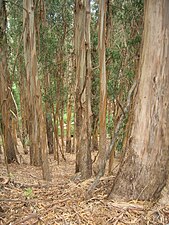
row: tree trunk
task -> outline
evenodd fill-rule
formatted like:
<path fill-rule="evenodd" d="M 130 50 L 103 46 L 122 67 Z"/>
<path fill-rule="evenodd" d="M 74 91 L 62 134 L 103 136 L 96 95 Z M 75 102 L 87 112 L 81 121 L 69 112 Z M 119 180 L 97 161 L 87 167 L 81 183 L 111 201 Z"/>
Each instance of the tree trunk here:
<path fill-rule="evenodd" d="M 44 87 L 46 98 L 45 104 L 45 108 L 46 112 L 45 111 L 46 117 L 46 124 L 47 138 L 49 153 L 49 154 L 53 154 L 54 152 L 54 134 L 53 136 L 54 132 L 53 120 L 52 111 L 52 104 L 51 97 L 47 96 L 50 94 L 48 94 L 48 90 L 50 90 L 50 77 L 48 71 L 45 71 L 46 75 L 44 79 Z"/>
<path fill-rule="evenodd" d="M 38 117 L 36 109 L 36 98 L 40 96 L 36 96 L 37 76 L 37 65 L 36 44 L 35 32 L 34 17 L 34 5 L 32 0 L 28 1 L 24 0 L 23 3 L 24 11 L 23 9 L 23 15 L 24 37 L 24 52 L 25 64 L 27 79 L 27 98 L 29 106 L 29 127 L 30 149 L 30 161 L 32 165 L 39 166 L 41 165 L 41 157 L 39 145 L 38 141 L 39 137 L 38 122 Z M 26 8 L 27 11 L 25 11 Z"/>
<path fill-rule="evenodd" d="M 60 112 L 59 120 L 60 128 L 60 136 L 62 149 L 63 153 L 64 151 L 64 118 L 63 120 L 64 114 L 64 106 L 63 99 L 61 100 L 62 102 Z"/>
<path fill-rule="evenodd" d="M 27 141 L 29 131 L 28 130 L 28 118 L 29 110 L 27 102 L 28 99 L 26 97 L 26 86 L 25 84 L 26 76 L 24 76 L 25 74 L 25 66 L 23 71 L 22 69 L 23 65 L 22 66 L 22 61 L 21 57 L 19 57 L 19 61 L 18 70 L 20 77 L 19 90 L 20 88 L 20 108 L 22 128 L 21 131 L 21 141 L 24 149 L 24 153 L 27 154 L 28 154 L 28 152 L 26 144 L 26 139 Z"/>
<path fill-rule="evenodd" d="M 77 83 L 76 92 L 76 150 L 76 172 L 81 172 L 82 179 L 86 179 L 90 177 L 92 173 L 91 165 L 91 138 L 90 140 L 91 134 L 91 125 L 90 121 L 91 113 L 90 99 L 91 95 L 90 92 L 91 86 L 90 88 L 91 78 L 91 69 L 90 36 L 90 1 L 86 0 L 82 1 L 76 0 L 75 7 L 75 42 L 76 64 L 76 85 Z"/>
<path fill-rule="evenodd" d="M 71 153 L 71 117 L 72 107 L 71 98 L 71 94 L 68 99 L 67 108 L 67 122 L 66 137 L 66 151 L 67 153 Z"/>
<path fill-rule="evenodd" d="M 92 151 L 98 151 L 99 147 L 98 140 L 98 118 L 96 114 L 95 116 L 93 112 L 93 130 L 92 134 L 93 132 L 92 137 Z"/>
<path fill-rule="evenodd" d="M 169 157 L 169 100 L 169 50 L 169 0 L 163 0 L 159 1 L 150 0 L 145 2 L 145 8 L 143 44 L 142 57 L 140 62 L 138 91 L 137 90 L 134 108 L 133 122 L 131 132 L 127 144 L 127 151 L 118 174 L 116 178 L 111 192 L 109 196 L 114 199 L 122 199 L 129 200 L 133 199 L 144 200 L 156 200 L 160 195 L 161 191 L 166 184 L 168 175 Z"/>
<path fill-rule="evenodd" d="M 97 173 L 100 167 L 101 168 L 102 167 L 104 155 L 106 150 L 106 120 L 107 92 L 107 84 L 106 71 L 105 52 L 106 29 L 106 0 L 100 0 L 99 5 L 99 52 L 99 57 L 100 77 L 100 100 L 99 117 L 99 121 L 100 125 L 99 130 L 99 154 L 97 162 L 97 165 L 95 169 L 96 170 L 95 172 Z"/>
<path fill-rule="evenodd" d="M 54 113 L 54 105 L 53 107 L 53 111 L 54 125 L 54 130 L 55 142 L 56 144 L 55 143 L 54 154 L 54 160 L 57 160 L 59 166 L 60 159 L 59 161 L 59 144 L 58 129 L 58 103 L 57 101 L 56 109 L 56 113 Z"/>
<path fill-rule="evenodd" d="M 46 114 L 46 122 L 47 138 L 48 142 L 49 154 L 53 154 L 54 152 L 53 136 L 53 128 L 52 115 L 50 111 L 47 111 Z"/>
<path fill-rule="evenodd" d="M 40 83 L 38 79 L 37 61 L 36 46 L 35 21 L 34 16 L 34 1 L 32 0 L 28 1 L 24 0 L 23 3 L 24 10 L 23 11 L 24 41 L 24 52 L 25 64 L 27 79 L 27 96 L 29 107 L 30 118 L 29 122 L 30 150 L 30 158 L 31 164 L 37 166 L 41 165 L 42 167 L 43 178 L 46 180 L 50 179 L 48 160 L 47 151 L 47 145 L 46 124 L 46 120 L 45 122 L 42 106 L 42 100 L 40 87 Z"/>
<path fill-rule="evenodd" d="M 40 82 L 38 79 L 37 86 L 37 95 L 40 97 L 37 100 L 37 109 L 38 119 L 39 125 L 38 123 L 39 131 L 39 140 L 38 140 L 40 145 L 41 157 L 41 163 L 43 179 L 48 181 L 51 180 L 50 172 L 49 169 L 48 156 L 47 149 L 48 147 L 47 140 L 46 123 L 42 106 L 42 100 L 40 86 Z"/>
<path fill-rule="evenodd" d="M 11 129 L 11 125 L 12 116 L 10 110 L 11 110 L 11 106 L 10 95 L 11 95 L 10 90 L 9 73 L 7 65 L 7 42 L 5 34 L 6 30 L 6 26 L 7 18 L 5 6 L 5 1 L 1 1 L 0 4 L 0 110 L 2 118 L 2 129 L 3 145 L 5 158 L 8 163 L 12 163 L 13 161 L 17 161 L 16 152 L 16 147 L 12 136 Z"/>

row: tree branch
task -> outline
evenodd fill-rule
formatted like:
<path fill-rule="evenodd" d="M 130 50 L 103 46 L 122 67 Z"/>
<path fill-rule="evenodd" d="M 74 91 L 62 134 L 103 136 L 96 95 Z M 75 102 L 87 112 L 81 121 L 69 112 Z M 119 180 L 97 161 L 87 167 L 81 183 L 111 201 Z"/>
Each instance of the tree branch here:
<path fill-rule="evenodd" d="M 98 173 L 95 179 L 91 185 L 90 186 L 87 192 L 87 195 L 91 195 L 94 190 L 98 184 L 100 180 L 100 179 L 104 174 L 107 160 L 109 159 L 110 155 L 115 143 L 118 136 L 119 131 L 121 126 L 123 122 L 123 120 L 126 114 L 128 113 L 130 106 L 132 94 L 134 90 L 136 87 L 137 82 L 135 80 L 130 90 L 129 91 L 128 95 L 127 102 L 126 106 L 123 111 L 124 111 L 121 115 L 118 123 L 115 129 L 114 136 L 112 138 L 111 142 L 107 151 L 104 157 L 102 165 L 100 165 L 100 168 Z"/>

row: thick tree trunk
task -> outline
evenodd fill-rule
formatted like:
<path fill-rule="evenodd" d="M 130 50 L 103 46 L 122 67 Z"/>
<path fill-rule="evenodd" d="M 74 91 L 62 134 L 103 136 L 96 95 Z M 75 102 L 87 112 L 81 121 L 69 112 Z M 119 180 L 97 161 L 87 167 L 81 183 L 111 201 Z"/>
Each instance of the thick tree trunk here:
<path fill-rule="evenodd" d="M 24 11 L 23 9 L 23 15 L 24 37 L 24 52 L 25 64 L 27 79 L 27 99 L 29 106 L 29 127 L 30 149 L 30 160 L 31 164 L 37 166 L 41 165 L 41 154 L 38 141 L 39 137 L 38 121 L 38 117 L 36 109 L 36 103 L 37 105 L 36 99 L 40 96 L 36 96 L 37 80 L 37 65 L 36 44 L 35 30 L 34 17 L 34 5 L 32 0 L 28 1 L 24 0 L 23 3 Z M 26 8 L 27 11 L 25 11 Z"/>
<path fill-rule="evenodd" d="M 42 167 L 43 178 L 46 180 L 50 179 L 48 160 L 47 151 L 47 145 L 46 122 L 44 116 L 42 106 L 42 100 L 40 87 L 40 83 L 38 79 L 37 61 L 36 46 L 35 21 L 34 16 L 34 1 L 32 0 L 29 1 L 25 0 L 23 2 L 24 11 L 23 9 L 23 15 L 24 37 L 24 54 L 26 71 L 27 79 L 27 101 L 28 99 L 30 117 L 29 124 L 30 148 L 30 158 L 31 164 L 38 166 L 41 165 Z"/>
<path fill-rule="evenodd" d="M 119 172 L 116 178 L 111 192 L 109 197 L 113 198 L 118 198 L 128 200 L 132 199 L 145 200 L 152 200 L 157 199 L 166 183 L 168 175 L 169 157 L 169 87 L 169 28 L 169 0 L 150 0 L 145 2 L 145 14 L 144 29 L 143 44 L 142 57 L 140 62 L 139 79 L 138 89 L 135 100 L 133 122 L 130 136 L 128 140 L 127 151 Z"/>

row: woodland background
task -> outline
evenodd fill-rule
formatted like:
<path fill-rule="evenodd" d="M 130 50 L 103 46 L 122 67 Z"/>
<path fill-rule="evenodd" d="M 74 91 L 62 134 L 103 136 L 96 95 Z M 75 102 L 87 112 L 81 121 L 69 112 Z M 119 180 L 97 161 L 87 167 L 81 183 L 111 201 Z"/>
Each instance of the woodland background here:
<path fill-rule="evenodd" d="M 167 12 L 169 5 L 165 0 L 160 1 L 126 0 L 103 1 L 75 0 L 26 0 L 6 1 L 0 0 L 0 7 L 0 110 L 1 134 L 0 143 L 1 155 L 0 155 L 2 174 L 1 178 L 2 204 L 0 208 L 0 224 L 167 224 L 169 212 L 165 200 L 165 206 L 154 205 L 161 195 L 162 189 L 166 186 L 169 157 L 167 151 L 168 141 L 162 134 L 158 135 L 159 129 L 163 130 L 165 137 L 168 133 L 168 127 L 162 126 L 167 122 L 168 105 L 166 101 L 169 70 L 164 62 L 169 55 L 167 38 L 168 33 Z M 154 135 L 153 131 L 147 128 L 150 123 L 157 135 L 159 146 L 152 154 L 152 139 L 144 143 L 143 148 L 133 150 L 132 127 L 135 123 L 142 124 L 135 133 L 142 136 Z M 153 108 L 152 112 L 156 113 L 155 105 L 159 104 L 159 109 L 164 107 L 164 111 L 157 111 L 157 115 L 163 115 L 163 121 L 154 119 L 148 117 L 148 104 Z M 148 99 L 155 99 L 155 101 L 144 102 L 137 114 L 137 109 L 133 107 L 138 104 L 139 99 L 143 99 L 141 93 L 145 93 Z M 153 88 L 157 77 L 157 93 L 151 95 L 147 90 Z M 155 45 L 159 47 L 162 56 L 158 58 Z M 162 98 L 161 90 L 166 90 L 166 98 Z M 137 116 L 146 122 L 139 123 Z M 160 81 L 160 71 L 165 71 Z M 152 70 L 158 64 L 160 70 Z M 160 63 L 155 64 L 154 57 Z M 135 202 L 120 202 L 128 200 Z"/>

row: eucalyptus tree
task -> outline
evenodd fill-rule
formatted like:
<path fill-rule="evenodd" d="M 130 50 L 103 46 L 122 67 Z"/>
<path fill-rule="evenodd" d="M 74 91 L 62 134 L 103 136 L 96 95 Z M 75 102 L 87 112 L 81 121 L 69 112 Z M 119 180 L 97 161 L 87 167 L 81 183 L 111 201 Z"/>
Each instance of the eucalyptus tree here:
<path fill-rule="evenodd" d="M 24 47 L 24 55 L 26 72 L 27 82 L 27 95 L 26 97 L 28 101 L 29 107 L 29 126 L 30 148 L 30 158 L 31 164 L 38 166 L 40 165 L 42 166 L 43 176 L 44 179 L 49 180 L 50 178 L 48 161 L 47 150 L 47 139 L 45 122 L 42 105 L 42 100 L 40 86 L 40 82 L 38 78 L 37 61 L 36 41 L 35 20 L 34 8 L 35 6 L 33 0 L 28 1 L 24 0 L 23 3 L 23 21 L 24 33 L 23 37 Z"/>
<path fill-rule="evenodd" d="M 4 153 L 6 162 L 9 163 L 14 162 L 12 161 L 17 161 L 17 157 L 16 154 L 17 148 L 12 131 L 12 124 L 13 116 L 15 116 L 15 114 L 12 110 L 12 100 L 11 87 L 10 76 L 8 68 L 8 49 L 6 36 L 7 22 L 6 2 L 4 1 L 0 1 L 0 106 L 1 120 L 3 143 Z"/>
<path fill-rule="evenodd" d="M 99 65 L 98 46 L 98 20 L 99 10 L 98 3 L 95 1 L 93 1 L 91 5 L 91 60 L 92 64 L 91 89 L 91 94 L 92 96 L 91 100 L 92 118 L 92 151 L 97 150 L 98 150 L 99 146 L 98 139 L 99 125 L 98 121 L 99 123 L 99 92 L 100 88 L 99 83 L 99 68 L 98 63 Z"/>
<path fill-rule="evenodd" d="M 90 31 L 90 0 L 86 0 L 82 1 L 76 0 L 75 5 L 75 45 L 76 67 L 76 101 L 75 99 L 76 125 L 76 172 L 81 172 L 82 180 L 90 177 L 92 173 L 91 154 L 91 121 L 90 123 L 91 115 L 91 105 L 90 101 L 91 97 L 91 68 Z"/>
<path fill-rule="evenodd" d="M 133 113 L 133 117 L 131 129 L 129 137 L 127 141 L 127 147 L 125 156 L 118 173 L 109 197 L 119 199 L 155 200 L 160 197 L 161 191 L 165 186 L 167 181 L 168 176 L 169 154 L 168 150 L 169 142 L 169 102 L 168 104 L 169 92 L 168 86 L 169 84 L 169 66 L 168 62 L 169 58 L 169 44 L 168 40 L 169 32 L 169 3 L 167 0 L 157 1 L 149 0 L 151 1 L 145 1 L 144 21 L 143 44 L 142 52 L 139 66 L 138 81 L 138 86 L 135 98 Z"/>
<path fill-rule="evenodd" d="M 107 6 L 107 2 L 103 0 L 100 0 L 99 3 L 99 31 L 98 35 L 99 39 L 98 45 L 99 57 L 100 80 L 100 97 L 99 116 L 99 153 L 97 162 L 98 166 L 97 164 L 98 167 L 102 166 L 103 162 L 103 157 L 105 153 L 106 149 L 106 144 L 105 146 L 107 133 L 106 128 L 106 120 L 107 100 L 107 86 L 106 67 L 106 16 Z"/>

